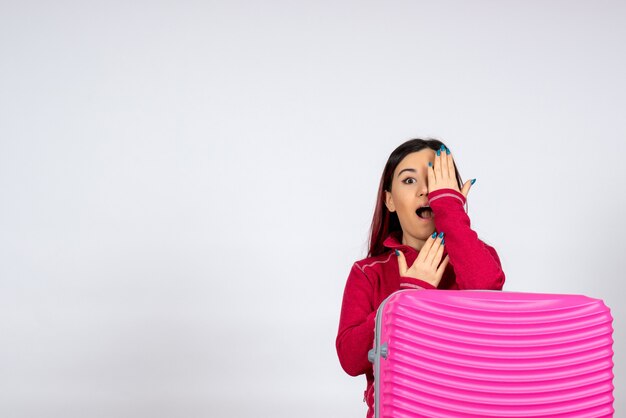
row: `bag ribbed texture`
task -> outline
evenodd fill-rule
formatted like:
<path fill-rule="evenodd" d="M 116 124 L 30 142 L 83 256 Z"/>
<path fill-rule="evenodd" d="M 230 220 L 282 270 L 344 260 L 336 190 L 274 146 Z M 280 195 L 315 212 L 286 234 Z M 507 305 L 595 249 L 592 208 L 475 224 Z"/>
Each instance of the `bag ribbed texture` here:
<path fill-rule="evenodd" d="M 376 410 L 378 417 L 423 417 L 442 418 L 531 417 L 554 418 L 612 417 L 613 411 L 613 358 L 612 319 L 609 308 L 601 300 L 579 295 L 562 295 L 493 291 L 406 290 L 395 293 L 388 298 L 381 316 L 381 344 L 387 342 L 388 349 L 387 358 L 380 358 L 380 376 L 376 376 L 376 385 L 380 385 Z"/>

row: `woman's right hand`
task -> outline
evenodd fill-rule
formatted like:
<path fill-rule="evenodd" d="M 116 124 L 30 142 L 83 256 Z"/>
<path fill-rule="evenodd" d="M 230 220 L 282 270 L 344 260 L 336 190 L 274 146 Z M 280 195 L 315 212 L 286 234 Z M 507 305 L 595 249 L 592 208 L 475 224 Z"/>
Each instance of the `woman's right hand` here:
<path fill-rule="evenodd" d="M 408 269 L 404 254 L 401 251 L 397 250 L 400 276 L 416 278 L 427 282 L 435 287 L 438 287 L 446 267 L 449 261 L 449 254 L 441 261 L 445 244 L 444 243 L 443 233 L 440 233 L 441 237 L 434 234 L 430 236 L 424 244 L 412 266 Z"/>

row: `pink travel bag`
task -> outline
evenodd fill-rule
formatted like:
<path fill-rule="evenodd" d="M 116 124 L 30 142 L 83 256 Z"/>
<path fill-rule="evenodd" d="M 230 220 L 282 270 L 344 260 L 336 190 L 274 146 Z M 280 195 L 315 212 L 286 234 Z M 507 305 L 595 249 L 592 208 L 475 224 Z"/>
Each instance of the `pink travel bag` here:
<path fill-rule="evenodd" d="M 492 417 L 595 418 L 613 416 L 613 332 L 611 311 L 602 300 L 579 295 L 530 293 L 481 290 L 428 290 L 398 290 L 382 302 L 377 312 L 374 348 L 368 354 L 374 368 L 375 417 L 483 418 Z"/>

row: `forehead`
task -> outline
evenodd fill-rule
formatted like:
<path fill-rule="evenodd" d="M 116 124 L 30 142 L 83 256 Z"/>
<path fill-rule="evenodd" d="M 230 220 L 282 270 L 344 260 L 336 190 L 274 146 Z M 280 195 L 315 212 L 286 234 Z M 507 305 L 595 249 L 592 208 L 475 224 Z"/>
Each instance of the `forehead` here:
<path fill-rule="evenodd" d="M 420 171 L 427 165 L 429 161 L 434 161 L 435 151 L 429 148 L 418 151 L 411 153 L 405 156 L 400 162 L 396 168 L 395 175 L 405 168 L 412 168 Z"/>

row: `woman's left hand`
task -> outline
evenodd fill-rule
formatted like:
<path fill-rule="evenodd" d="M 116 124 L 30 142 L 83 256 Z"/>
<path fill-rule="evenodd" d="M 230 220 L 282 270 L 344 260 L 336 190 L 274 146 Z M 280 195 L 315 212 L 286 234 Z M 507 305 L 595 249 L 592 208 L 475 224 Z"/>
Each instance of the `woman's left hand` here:
<path fill-rule="evenodd" d="M 449 150 L 442 145 L 442 148 L 436 152 L 434 165 L 428 168 L 428 192 L 430 193 L 436 190 L 447 188 L 455 190 L 463 194 L 466 199 L 472 185 L 470 180 L 467 180 L 460 191 L 457 183 L 456 174 L 452 156 Z"/>

